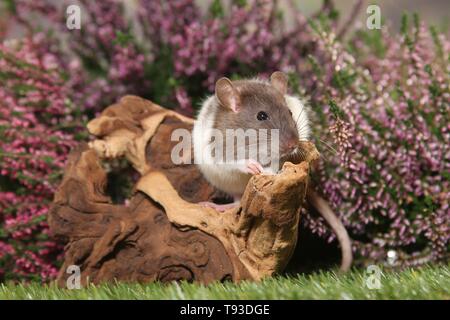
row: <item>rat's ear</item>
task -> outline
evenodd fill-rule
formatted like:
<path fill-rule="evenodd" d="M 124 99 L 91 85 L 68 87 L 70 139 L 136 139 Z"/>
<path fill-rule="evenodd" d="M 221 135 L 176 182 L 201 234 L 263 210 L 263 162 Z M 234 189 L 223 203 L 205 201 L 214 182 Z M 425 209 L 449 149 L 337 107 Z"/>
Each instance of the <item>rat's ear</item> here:
<path fill-rule="evenodd" d="M 278 91 L 284 95 L 287 94 L 288 84 L 288 79 L 285 73 L 284 73 L 280 71 L 275 71 L 270 77 L 270 81 L 272 86 L 276 88 Z"/>
<path fill-rule="evenodd" d="M 237 90 L 229 79 L 225 77 L 221 77 L 216 83 L 215 88 L 215 94 L 220 104 L 236 113 L 239 112 L 241 106 L 240 101 L 239 94 Z"/>

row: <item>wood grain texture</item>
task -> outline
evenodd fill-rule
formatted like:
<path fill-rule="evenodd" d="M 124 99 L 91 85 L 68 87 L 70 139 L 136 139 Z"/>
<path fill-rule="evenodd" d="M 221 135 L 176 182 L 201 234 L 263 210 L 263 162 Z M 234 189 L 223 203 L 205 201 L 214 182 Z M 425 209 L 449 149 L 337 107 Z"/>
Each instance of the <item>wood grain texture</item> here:
<path fill-rule="evenodd" d="M 133 96 L 126 96 L 88 124 L 88 131 L 98 138 L 88 144 L 81 144 L 70 154 L 62 183 L 55 195 L 48 219 L 53 235 L 66 239 L 64 262 L 58 277 L 59 285 L 64 286 L 69 275 L 65 271 L 69 265 L 80 266 L 82 284 L 116 280 L 134 282 L 186 280 L 207 283 L 214 281 L 258 280 L 283 270 L 289 260 L 296 245 L 300 210 L 304 205 L 308 182 L 310 163 L 319 157 L 314 145 L 306 143 L 305 150 L 309 150 L 307 160 L 298 164 L 286 163 L 278 175 L 260 175 L 252 177 L 243 196 L 239 207 L 222 213 L 201 206 L 196 203 L 224 197 L 222 193 L 208 184 L 194 164 L 175 165 L 171 160 L 172 147 L 179 141 L 171 141 L 171 134 L 176 128 L 192 129 L 193 120 L 161 107 L 149 101 Z M 116 157 L 125 157 L 141 175 L 127 206 L 114 204 L 105 192 L 107 179 L 103 163 Z M 192 158 L 193 152 L 184 156 Z"/>

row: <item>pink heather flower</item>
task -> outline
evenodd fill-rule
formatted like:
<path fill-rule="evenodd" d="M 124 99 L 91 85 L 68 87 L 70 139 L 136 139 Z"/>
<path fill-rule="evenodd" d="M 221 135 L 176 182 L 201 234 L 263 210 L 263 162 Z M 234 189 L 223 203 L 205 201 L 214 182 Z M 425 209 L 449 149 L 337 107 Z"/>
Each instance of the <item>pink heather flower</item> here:
<path fill-rule="evenodd" d="M 2 135 L 0 142 L 1 176 L 0 207 L 0 258 L 0 263 L 7 267 L 16 266 L 15 277 L 22 276 L 26 278 L 31 274 L 40 273 L 44 280 L 56 274 L 55 257 L 61 249 L 61 246 L 45 239 L 48 228 L 45 219 L 69 151 L 75 144 L 73 133 L 64 128 L 72 118 L 67 117 L 71 111 L 67 104 L 67 89 L 64 85 L 57 66 L 59 60 L 48 52 L 41 56 L 36 48 L 40 45 L 35 39 L 27 38 L 15 43 L 0 44 L 0 68 L 8 77 L 0 79 L 0 128 Z"/>
<path fill-rule="evenodd" d="M 382 58 L 375 57 L 356 37 L 355 43 L 358 50 L 367 52 L 359 62 L 343 48 L 331 33 L 319 32 L 317 39 L 318 51 L 315 56 L 325 76 L 312 78 L 311 85 L 317 88 L 312 100 L 313 107 L 322 109 L 327 118 L 317 130 L 323 134 L 318 142 L 325 140 L 334 141 L 336 152 L 328 152 L 329 147 L 323 146 L 324 162 L 321 166 L 321 183 L 318 187 L 348 227 L 353 238 L 356 252 L 366 259 L 385 261 L 387 250 L 392 249 L 399 251 L 402 264 L 409 265 L 445 258 L 449 240 L 450 211 L 448 207 L 450 160 L 450 147 L 448 143 L 448 103 L 448 60 L 439 58 L 431 37 L 422 23 L 418 29 L 413 28 L 412 44 L 406 43 L 405 37 L 390 34 L 386 30 L 381 32 L 385 52 Z M 310 219 L 305 219 L 314 231 L 323 235 L 326 229 Z M 337 116 L 328 105 L 330 98 L 336 102 L 342 112 Z M 441 38 L 444 57 L 448 56 L 448 41 Z M 371 92 L 366 88 L 374 88 Z"/>

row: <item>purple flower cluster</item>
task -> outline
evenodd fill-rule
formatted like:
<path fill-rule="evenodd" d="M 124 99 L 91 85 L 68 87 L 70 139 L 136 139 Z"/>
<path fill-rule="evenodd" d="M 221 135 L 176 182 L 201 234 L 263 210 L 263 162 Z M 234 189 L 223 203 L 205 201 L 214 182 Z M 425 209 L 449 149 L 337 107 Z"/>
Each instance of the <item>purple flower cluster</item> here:
<path fill-rule="evenodd" d="M 213 91 L 215 81 L 225 74 L 232 77 L 239 77 L 259 75 L 264 76 L 277 69 L 288 71 L 293 70 L 308 50 L 312 40 L 310 34 L 304 31 L 305 20 L 297 19 L 287 31 L 284 19 L 277 16 L 277 8 L 272 1 L 244 1 L 239 5 L 236 1 L 232 1 L 227 9 L 220 5 L 220 1 L 214 1 L 209 11 L 204 12 L 196 4 L 194 0 L 154 1 L 141 0 L 138 12 L 139 21 L 144 28 L 146 37 L 152 41 L 155 57 L 170 54 L 172 74 L 176 82 L 175 95 L 182 110 L 196 104 L 205 92 Z M 193 83 L 192 78 L 198 80 Z"/>
<path fill-rule="evenodd" d="M 68 65 L 71 85 L 74 89 L 72 100 L 87 111 L 91 110 L 95 112 L 101 111 L 105 106 L 114 102 L 121 96 L 128 94 L 144 95 L 149 87 L 149 82 L 144 76 L 144 68 L 149 58 L 144 55 L 142 51 L 133 40 L 125 13 L 124 3 L 120 1 L 88 1 L 84 0 L 80 2 L 83 18 L 83 24 L 80 30 L 65 30 L 65 23 L 59 23 L 54 28 L 59 27 L 65 36 L 69 47 L 61 55 L 66 56 L 75 53 L 74 57 L 65 63 Z M 59 17 L 64 17 L 62 11 Z"/>
<path fill-rule="evenodd" d="M 225 74 L 234 77 L 261 75 L 266 76 L 275 70 L 294 71 L 302 67 L 305 56 L 311 51 L 312 35 L 306 31 L 306 20 L 292 3 L 291 13 L 293 22 L 288 29 L 278 9 L 272 1 L 260 0 L 233 1 L 226 7 L 215 0 L 207 11 L 199 7 L 194 0 L 139 0 L 132 12 L 126 12 L 124 2 L 115 0 L 97 1 L 80 1 L 82 16 L 82 26 L 80 30 L 70 30 L 66 29 L 64 5 L 57 6 L 46 0 L 17 0 L 15 17 L 20 22 L 25 21 L 31 31 L 33 27 L 25 17 L 38 14 L 45 14 L 46 24 L 40 28 L 56 31 L 59 36 L 49 42 L 59 43 L 61 63 L 70 75 L 68 80 L 73 88 L 73 101 L 90 114 L 100 111 L 124 94 L 137 94 L 147 98 L 157 99 L 159 103 L 176 109 L 185 114 L 192 114 L 199 101 L 212 90 L 216 79 Z M 327 14 L 328 7 L 323 10 Z"/>
<path fill-rule="evenodd" d="M 68 93 L 55 63 L 57 59 L 49 53 L 38 55 L 39 40 L 26 38 L 20 41 L 11 41 L 0 44 L 0 165 L 0 278 L 4 276 L 13 277 L 39 277 L 44 280 L 56 276 L 55 260 L 62 247 L 49 239 L 46 218 L 48 208 L 60 179 L 61 170 L 64 166 L 68 152 L 75 144 L 73 134 L 65 128 L 73 126 L 72 108 L 67 100 Z"/>
<path fill-rule="evenodd" d="M 313 106 L 323 115 L 319 130 L 321 139 L 333 141 L 337 151 L 325 153 L 321 169 L 319 189 L 345 222 L 355 240 L 354 250 L 368 261 L 385 261 L 388 250 L 395 250 L 399 258 L 397 264 L 410 265 L 447 258 L 450 235 L 450 120 L 449 62 L 450 44 L 445 38 L 427 30 L 416 18 L 414 26 L 402 34 L 392 36 L 386 28 L 378 34 L 384 46 L 381 56 L 375 56 L 360 37 L 353 39 L 354 52 L 347 51 L 331 32 L 317 31 L 318 52 L 315 56 L 322 69 L 312 81 L 317 90 L 313 95 Z M 322 234 L 327 233 L 321 224 L 313 223 L 314 230 Z"/>

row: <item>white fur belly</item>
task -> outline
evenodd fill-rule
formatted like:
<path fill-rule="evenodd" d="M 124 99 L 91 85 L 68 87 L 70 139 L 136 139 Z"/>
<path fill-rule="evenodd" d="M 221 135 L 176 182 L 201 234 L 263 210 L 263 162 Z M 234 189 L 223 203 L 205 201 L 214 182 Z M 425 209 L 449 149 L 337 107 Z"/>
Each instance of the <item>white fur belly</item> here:
<path fill-rule="evenodd" d="M 205 177 L 212 185 L 221 190 L 232 195 L 242 195 L 251 176 L 240 171 L 236 169 L 227 168 L 227 165 L 218 165 L 200 164 L 199 167 L 201 171 Z"/>

